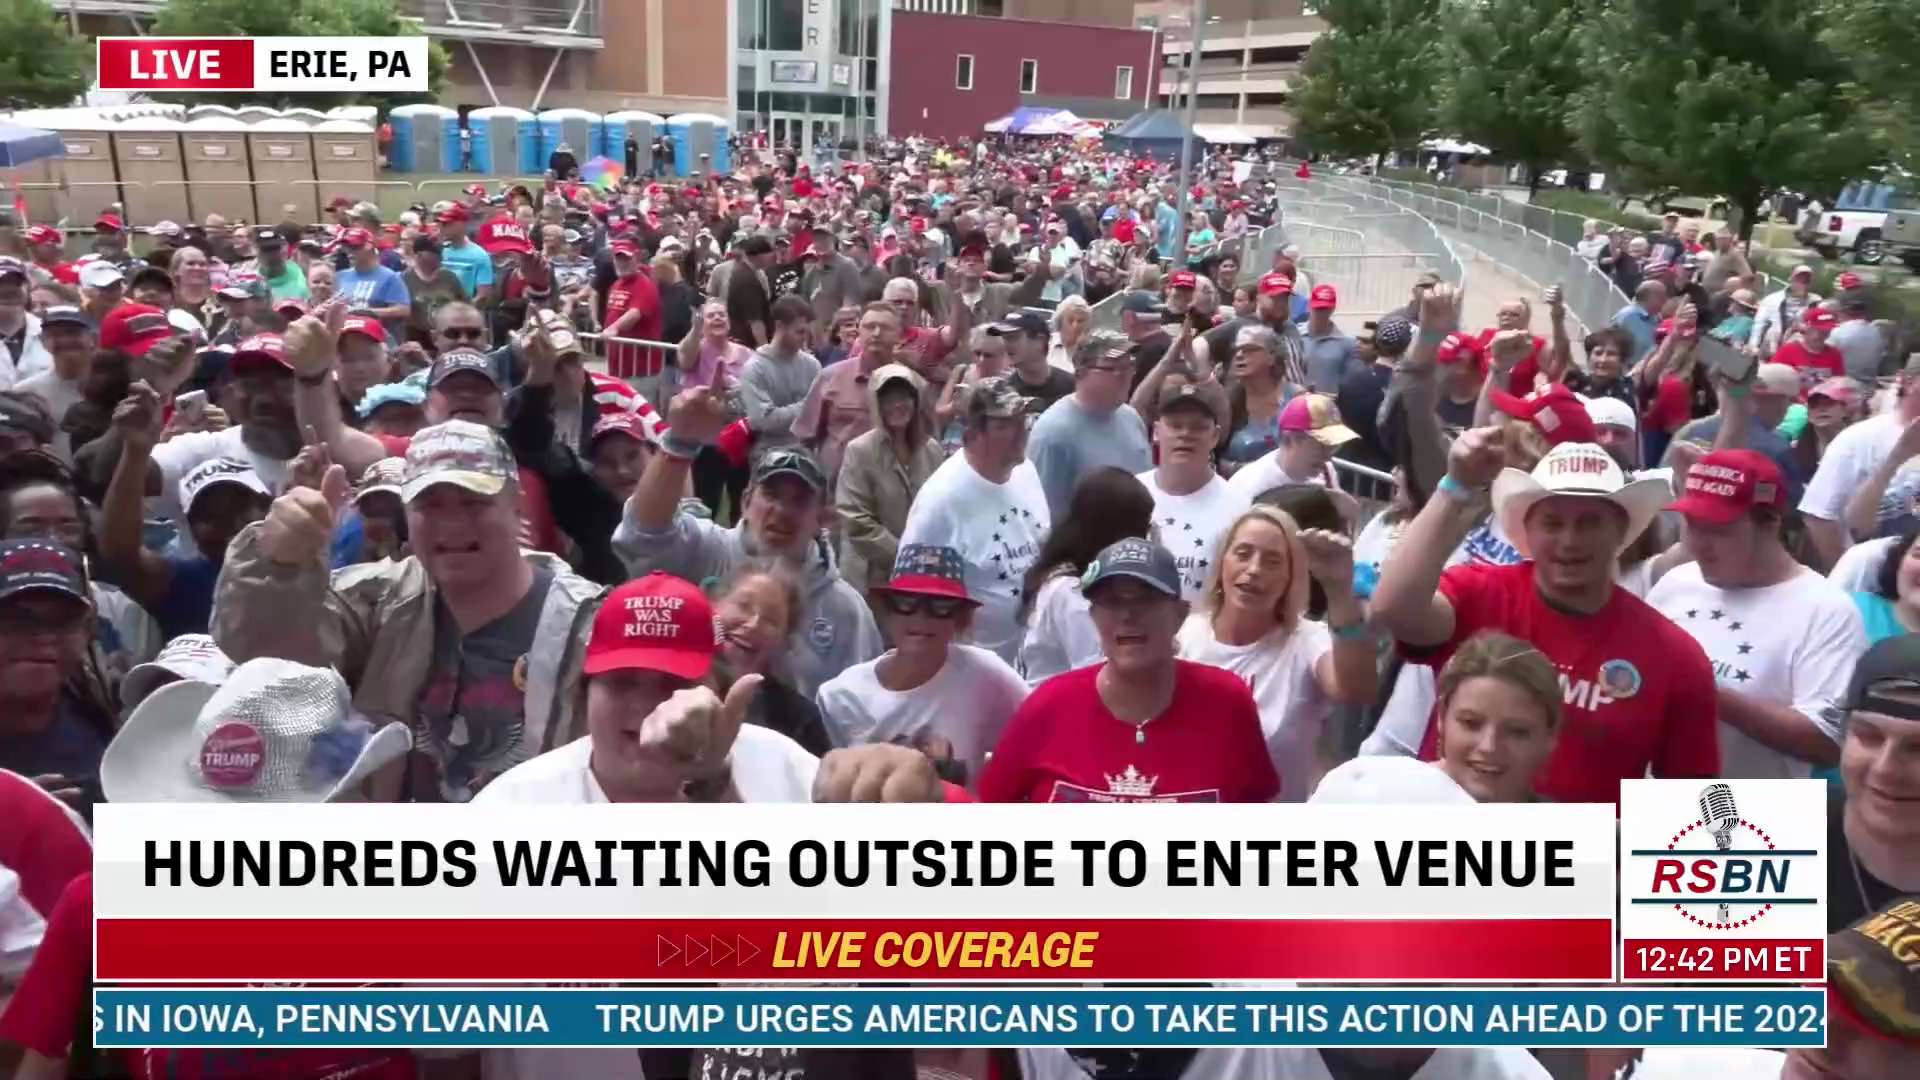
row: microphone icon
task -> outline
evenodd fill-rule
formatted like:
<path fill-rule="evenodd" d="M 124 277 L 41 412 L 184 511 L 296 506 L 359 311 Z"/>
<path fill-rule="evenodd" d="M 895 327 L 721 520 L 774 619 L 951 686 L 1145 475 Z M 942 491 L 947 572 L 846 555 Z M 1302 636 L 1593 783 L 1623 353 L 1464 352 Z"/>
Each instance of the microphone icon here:
<path fill-rule="evenodd" d="M 1710 827 L 1717 850 L 1724 852 L 1731 849 L 1732 831 L 1740 820 L 1731 787 L 1723 783 L 1705 786 L 1698 799 L 1703 822 Z M 1730 921 L 1730 906 L 1723 903 L 1718 908 L 1719 921 L 1725 923 Z"/>

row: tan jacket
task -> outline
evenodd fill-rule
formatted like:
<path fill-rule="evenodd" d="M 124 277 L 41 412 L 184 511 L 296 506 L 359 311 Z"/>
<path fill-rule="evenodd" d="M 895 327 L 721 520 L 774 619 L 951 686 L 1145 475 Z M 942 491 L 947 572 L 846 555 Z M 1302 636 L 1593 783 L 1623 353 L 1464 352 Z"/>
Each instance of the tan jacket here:
<path fill-rule="evenodd" d="M 428 680 L 434 652 L 434 599 L 432 582 L 417 558 L 357 565 L 330 572 L 321 562 L 299 568 L 271 562 L 257 549 L 261 524 L 249 526 L 233 541 L 217 582 L 210 633 L 236 665 L 257 657 L 276 657 L 339 670 L 352 690 L 354 708 L 377 723 L 406 723 L 417 730 L 416 702 Z M 584 717 L 574 715 L 573 703 L 581 673 L 581 658 L 601 587 L 573 573 L 559 558 L 530 551 L 525 557 L 554 571 L 527 660 L 523 741 L 516 754 L 522 761 L 571 741 L 584 733 Z M 397 798 L 399 770 L 392 770 L 390 789 L 377 777 L 376 794 Z"/>
<path fill-rule="evenodd" d="M 877 390 L 888 381 L 901 378 L 913 385 L 917 395 L 924 395 L 925 382 L 918 374 L 903 365 L 891 364 L 879 368 L 868 378 L 867 393 L 875 427 L 851 440 L 844 454 L 836 495 L 836 513 L 841 541 L 840 564 L 842 577 L 862 592 L 889 579 L 900 539 L 913 498 L 945 457 L 938 441 L 926 433 L 926 410 L 917 410 L 909 438 L 917 448 L 904 463 L 894 451 L 878 416 Z"/>

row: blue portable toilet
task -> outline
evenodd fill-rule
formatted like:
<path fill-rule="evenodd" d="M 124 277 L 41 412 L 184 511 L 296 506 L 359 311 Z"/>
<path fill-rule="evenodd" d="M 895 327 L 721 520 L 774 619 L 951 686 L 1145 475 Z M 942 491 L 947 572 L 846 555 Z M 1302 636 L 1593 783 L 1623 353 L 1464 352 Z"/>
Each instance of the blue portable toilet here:
<path fill-rule="evenodd" d="M 539 166 L 529 164 L 537 159 L 539 154 L 535 115 L 524 109 L 494 106 L 475 109 L 468 113 L 468 125 L 472 132 L 471 171 L 493 176 L 538 173 Z"/>
<path fill-rule="evenodd" d="M 597 152 L 625 166 L 625 141 L 630 133 L 637 143 L 637 175 L 650 176 L 652 172 L 652 142 L 666 132 L 666 119 L 656 114 L 638 110 L 627 110 L 607 114 L 605 118 L 604 142 Z"/>
<path fill-rule="evenodd" d="M 674 144 L 674 167 L 676 176 L 689 176 L 694 172 L 725 173 L 731 170 L 727 141 L 731 124 L 722 117 L 704 113 L 682 113 L 667 118 L 667 131 Z M 705 154 L 710 160 L 703 169 L 700 158 Z"/>
<path fill-rule="evenodd" d="M 545 160 L 563 143 L 568 146 L 576 159 L 583 166 L 598 153 L 604 137 L 604 120 L 601 115 L 577 108 L 557 108 L 542 111 L 538 117 L 540 129 L 541 167 L 539 171 L 544 172 Z"/>
<path fill-rule="evenodd" d="M 390 169 L 400 172 L 449 172 L 458 170 L 458 118 L 456 110 L 433 104 L 412 104 L 396 107 L 389 115 L 393 135 L 389 158 Z M 448 130 L 453 134 L 454 155 L 450 157 L 446 155 Z"/>

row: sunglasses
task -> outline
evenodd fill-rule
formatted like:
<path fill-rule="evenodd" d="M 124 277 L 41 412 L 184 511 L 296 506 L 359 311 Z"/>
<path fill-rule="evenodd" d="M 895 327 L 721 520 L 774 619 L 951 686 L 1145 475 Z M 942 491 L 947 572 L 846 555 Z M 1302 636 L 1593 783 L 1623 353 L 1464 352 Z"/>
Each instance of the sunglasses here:
<path fill-rule="evenodd" d="M 482 340 L 486 335 L 485 329 L 476 327 L 448 327 L 441 332 L 443 336 L 452 340 Z"/>
<path fill-rule="evenodd" d="M 957 598 L 893 592 L 887 592 L 884 597 L 888 609 L 895 614 L 905 616 L 913 615 L 922 611 L 935 618 L 945 619 L 955 617 L 967 602 Z"/>

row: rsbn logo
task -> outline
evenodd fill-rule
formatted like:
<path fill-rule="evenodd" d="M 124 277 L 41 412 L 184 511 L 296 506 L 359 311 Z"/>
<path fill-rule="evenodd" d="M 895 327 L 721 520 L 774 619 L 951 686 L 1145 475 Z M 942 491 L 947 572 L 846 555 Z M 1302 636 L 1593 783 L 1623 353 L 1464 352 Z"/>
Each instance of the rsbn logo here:
<path fill-rule="evenodd" d="M 1683 825 L 1671 838 L 1665 849 L 1634 850 L 1632 856 L 1652 858 L 1649 895 L 1632 898 L 1633 904 L 1669 904 L 1693 925 L 1714 930 L 1735 930 L 1753 925 L 1779 905 L 1816 905 L 1817 897 L 1791 893 L 1791 863 L 1794 858 L 1815 855 L 1815 851 L 1781 849 L 1764 829 L 1741 815 L 1728 784 L 1709 784 L 1699 795 L 1700 817 Z"/>

